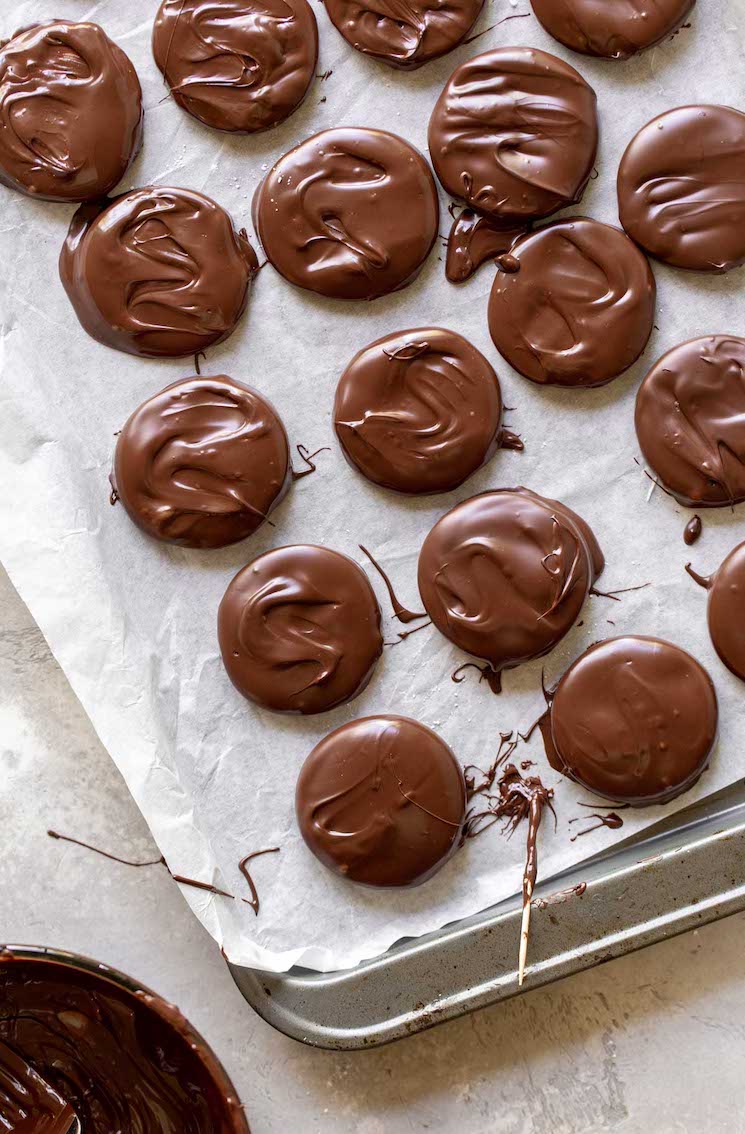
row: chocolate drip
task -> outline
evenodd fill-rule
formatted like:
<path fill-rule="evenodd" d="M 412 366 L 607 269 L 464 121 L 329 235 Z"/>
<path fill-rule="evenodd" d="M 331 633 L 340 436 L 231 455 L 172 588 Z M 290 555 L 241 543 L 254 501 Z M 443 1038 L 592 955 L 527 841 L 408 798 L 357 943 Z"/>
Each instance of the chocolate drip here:
<path fill-rule="evenodd" d="M 397 598 L 390 578 L 366 547 L 360 544 L 359 548 L 367 558 L 383 580 L 389 595 L 392 604 L 394 615 L 400 622 L 407 624 L 418 619 L 427 617 L 426 612 L 413 612 L 404 607 Z"/>
<path fill-rule="evenodd" d="M 578 838 L 602 828 L 606 828 L 614 830 L 619 829 L 623 826 L 623 818 L 614 811 L 605 814 L 597 813 L 593 813 L 588 816 L 577 817 L 569 820 L 570 824 L 586 819 L 596 819 L 599 821 L 585 829 L 579 831 L 569 840 L 573 842 Z"/>
<path fill-rule="evenodd" d="M 446 276 L 451 283 L 462 283 L 469 279 L 488 260 L 496 260 L 500 267 L 502 258 L 509 259 L 509 254 L 515 242 L 526 230 L 526 225 L 504 224 L 490 217 L 481 215 L 469 208 L 463 208 L 459 215 L 454 217 L 447 243 Z"/>
<path fill-rule="evenodd" d="M 590 589 L 589 594 L 594 597 L 603 597 L 619 602 L 621 601 L 618 596 L 648 588 L 652 584 L 648 582 L 647 583 L 618 589 L 610 592 L 604 592 L 597 590 L 594 586 Z"/>
<path fill-rule="evenodd" d="M 495 758 L 486 771 L 473 764 L 465 765 L 464 774 L 467 792 L 467 798 L 470 802 L 474 795 L 488 793 L 494 784 L 497 771 L 512 756 L 518 741 L 514 737 L 514 731 L 500 733 L 500 743 Z M 476 780 L 475 775 L 481 776 L 480 782 Z"/>
<path fill-rule="evenodd" d="M 687 546 L 691 546 L 697 542 L 702 533 L 702 521 L 700 515 L 694 515 L 688 522 L 684 530 L 684 541 Z"/>
<path fill-rule="evenodd" d="M 245 856 L 239 863 L 239 870 L 243 875 L 249 887 L 252 896 L 251 901 L 247 903 L 252 907 L 256 916 L 259 916 L 260 906 L 260 899 L 254 882 L 248 868 L 248 863 L 252 861 L 256 858 L 271 853 L 280 853 L 280 847 L 273 847 L 253 852 Z"/>
<path fill-rule="evenodd" d="M 471 662 L 467 662 L 458 667 L 451 675 L 451 681 L 457 684 L 461 683 L 466 679 L 462 674 L 469 669 L 475 669 L 479 674 L 479 684 L 485 681 L 493 694 L 497 695 L 501 693 L 502 689 L 502 678 L 501 671 L 495 669 L 488 663 L 481 665 Z"/>
<path fill-rule="evenodd" d="M 325 446 L 318 449 L 312 453 L 308 453 L 307 447 L 299 443 L 296 448 L 301 460 L 307 464 L 307 468 L 298 472 L 293 467 L 292 472 L 292 477 L 293 481 L 297 481 L 310 475 L 316 471 L 318 467 L 312 462 L 321 452 L 330 451 L 330 447 Z"/>

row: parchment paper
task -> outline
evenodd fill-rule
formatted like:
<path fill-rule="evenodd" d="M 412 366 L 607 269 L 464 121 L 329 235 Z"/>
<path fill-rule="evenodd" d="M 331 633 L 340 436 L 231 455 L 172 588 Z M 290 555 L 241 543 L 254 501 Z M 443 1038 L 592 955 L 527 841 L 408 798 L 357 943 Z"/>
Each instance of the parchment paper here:
<path fill-rule="evenodd" d="M 609 387 L 586 393 L 537 388 L 514 373 L 492 347 L 485 318 L 492 266 L 460 288 L 447 284 L 439 246 L 412 287 L 371 304 L 329 302 L 294 289 L 267 267 L 259 274 L 246 318 L 226 345 L 210 351 L 202 373 L 226 373 L 265 392 L 281 413 L 294 443 L 331 446 L 316 475 L 301 481 L 257 537 L 220 553 L 172 549 L 144 537 L 109 499 L 108 474 L 116 429 L 145 397 L 194 370 L 191 361 L 139 361 L 96 344 L 80 329 L 57 276 L 57 258 L 73 210 L 1 190 L 0 556 L 148 821 L 173 871 L 245 893 L 237 862 L 248 852 L 279 844 L 282 850 L 253 864 L 263 906 L 258 920 L 248 906 L 184 889 L 189 904 L 232 961 L 282 972 L 294 963 L 325 970 L 353 965 L 404 936 L 416 936 L 484 908 L 519 889 L 524 851 L 523 831 L 509 841 L 495 830 L 469 844 L 430 883 L 402 893 L 362 890 L 333 877 L 307 851 L 296 830 L 292 798 L 299 765 L 320 737 L 349 718 L 381 711 L 412 715 L 440 732 L 464 763 L 489 764 L 501 730 L 527 726 L 542 710 L 541 667 L 551 682 L 593 640 L 624 632 L 660 635 L 697 654 L 715 679 L 721 710 L 720 744 L 699 787 L 668 808 L 624 812 L 624 828 L 569 841 L 583 794 L 549 770 L 538 738 L 515 755 L 536 760 L 545 781 L 556 786 L 557 833 L 546 823 L 540 837 L 540 875 L 545 878 L 745 774 L 743 687 L 717 660 L 705 627 L 705 595 L 682 571 L 689 557 L 702 572 L 714 568 L 743 535 L 742 510 L 705 512 L 703 539 L 689 551 L 681 538 L 689 513 L 650 484 L 634 460 L 633 401 L 640 378 L 662 352 L 688 337 L 715 332 L 745 334 L 742 270 L 718 278 L 658 267 L 657 329 L 641 362 Z M 452 504 L 486 488 L 521 484 L 563 501 L 591 522 L 608 559 L 602 590 L 652 582 L 618 602 L 590 597 L 579 624 L 551 656 L 506 675 L 501 698 L 470 677 L 457 687 L 450 672 L 466 658 L 432 628 L 389 650 L 367 691 L 349 706 L 309 720 L 272 715 L 243 701 L 223 672 L 216 641 L 216 608 L 232 575 L 257 553 L 287 542 L 323 542 L 364 562 L 358 542 L 372 549 L 397 582 L 403 601 L 418 609 L 415 560 L 428 529 Z M 426 123 L 437 95 L 457 62 L 499 44 L 532 44 L 569 60 L 598 91 L 601 132 L 597 177 L 577 211 L 617 224 L 615 175 L 622 150 L 639 127 L 665 108 L 696 101 L 745 106 L 742 58 L 745 12 L 740 0 L 699 0 L 690 29 L 629 63 L 615 64 L 572 55 L 542 32 L 526 0 L 490 0 L 476 30 L 520 14 L 415 74 L 398 74 L 347 47 L 314 0 L 322 40 L 319 71 L 334 73 L 315 84 L 304 106 L 283 127 L 257 137 L 232 137 L 204 128 L 168 100 L 148 47 L 158 0 L 55 0 L 53 16 L 97 20 L 132 57 L 143 84 L 146 110 L 145 147 L 121 189 L 157 182 L 206 191 L 249 228 L 252 191 L 273 159 L 316 130 L 340 124 L 379 126 L 398 132 L 426 153 Z M 330 428 L 333 395 L 340 372 L 358 349 L 383 333 L 430 324 L 456 329 L 492 359 L 502 382 L 510 426 L 525 437 L 525 454 L 503 452 L 457 492 L 424 500 L 406 500 L 369 485 L 345 464 Z M 46 1 L 6 2 L 0 14 L 0 36 L 52 14 Z M 390 640 L 397 630 L 383 587 L 373 574 Z M 443 195 L 442 233 L 450 227 Z"/>

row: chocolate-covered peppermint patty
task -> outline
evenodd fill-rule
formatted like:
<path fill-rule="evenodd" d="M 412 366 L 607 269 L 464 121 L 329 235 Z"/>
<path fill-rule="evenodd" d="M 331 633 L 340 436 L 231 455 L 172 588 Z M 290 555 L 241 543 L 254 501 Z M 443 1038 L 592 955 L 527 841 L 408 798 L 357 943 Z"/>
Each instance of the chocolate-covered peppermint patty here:
<path fill-rule="evenodd" d="M 249 288 L 258 263 L 244 231 L 237 232 L 228 213 L 211 199 L 192 190 L 154 186 L 133 191 L 115 199 L 82 206 L 74 215 L 60 258 L 60 276 L 83 328 L 100 343 L 128 353 L 154 357 L 176 357 L 194 354 L 223 341 L 232 333 L 246 306 Z"/>
<path fill-rule="evenodd" d="M 303 101 L 315 74 L 318 55 L 318 35 L 315 17 L 307 0 L 220 0 L 162 0 L 153 29 L 153 54 L 179 106 L 208 126 L 225 131 L 251 133 L 273 127 L 286 119 Z"/>
<path fill-rule="evenodd" d="M 25 28 L 0 46 L 0 182 L 26 194 L 54 201 L 80 202 L 105 196 L 119 183 L 141 146 L 143 114 L 141 89 L 137 74 L 127 55 L 96 24 L 57 20 Z"/>
<path fill-rule="evenodd" d="M 458 45 L 468 34 L 481 12 L 485 0 L 408 0 L 407 4 L 392 0 L 325 0 L 325 8 L 332 22 L 348 43 L 357 50 L 399 69 L 413 70 L 432 59 L 442 56 Z"/>
<path fill-rule="evenodd" d="M 283 424 L 273 407 L 260 394 L 224 375 L 212 377 L 192 377 L 174 383 L 144 402 L 129 418 L 118 437 L 112 479 L 113 489 L 133 521 L 150 535 L 164 541 L 197 548 L 219 548 L 243 539 L 256 531 L 285 494 L 292 480 L 288 444 Z"/>
<path fill-rule="evenodd" d="M 327 868 L 351 881 L 378 887 L 398 887 L 421 883 L 440 868 L 458 846 L 465 818 L 466 792 L 463 772 L 448 746 L 431 729 L 406 717 L 386 715 L 355 719 L 332 732 L 315 747 L 301 769 L 296 792 L 296 812 L 301 833 L 310 850 Z"/>
<path fill-rule="evenodd" d="M 709 577 L 701 576 L 687 564 L 686 568 L 692 577 L 709 591 L 707 614 L 709 630 L 712 642 L 721 660 L 735 675 L 745 681 L 745 541 L 730 552 L 713 575 Z"/>
<path fill-rule="evenodd" d="M 431 171 L 421 154 L 397 135 L 368 128 L 341 127 L 314 135 L 280 158 L 261 183 L 254 197 L 254 223 L 269 262 L 292 284 L 336 299 L 372 299 L 396 290 L 411 282 L 420 270 L 436 239 L 439 214 L 437 195 Z"/>
<path fill-rule="evenodd" d="M 310 714 L 324 712 L 357 696 L 366 687 L 382 651 L 379 606 L 365 572 L 347 556 L 327 548 L 310 545 L 292 545 L 267 551 L 242 569 L 231 582 L 219 607 L 218 631 L 223 660 L 232 682 L 243 695 L 274 711 Z"/>
<path fill-rule="evenodd" d="M 594 0 L 530 0 L 535 14 L 550 35 L 571 49 L 584 54 L 612 59 L 626 59 L 658 43 L 677 30 L 694 7 L 695 0 Z"/>

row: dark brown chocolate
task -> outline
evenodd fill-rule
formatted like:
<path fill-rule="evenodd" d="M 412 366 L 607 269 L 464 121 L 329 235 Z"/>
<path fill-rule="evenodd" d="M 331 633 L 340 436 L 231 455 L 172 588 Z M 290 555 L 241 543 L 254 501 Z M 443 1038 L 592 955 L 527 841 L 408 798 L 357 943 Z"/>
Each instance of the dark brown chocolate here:
<path fill-rule="evenodd" d="M 269 262 L 292 284 L 328 297 L 340 299 L 372 299 L 406 286 L 417 276 L 437 237 L 439 209 L 433 175 L 421 154 L 398 136 L 375 129 L 344 127 L 317 133 L 280 158 L 262 181 L 254 197 L 254 224 Z"/>
<path fill-rule="evenodd" d="M 655 280 L 646 257 L 622 230 L 585 217 L 559 220 L 521 238 L 512 246 L 510 272 L 498 271 L 489 300 L 489 328 L 496 347 L 511 366 L 535 383 L 587 388 L 606 384 L 629 368 L 643 352 L 653 328 L 656 291 Z"/>
<path fill-rule="evenodd" d="M 111 201 L 81 206 L 73 218 L 60 258 L 60 277 L 83 328 L 98 342 L 125 352 L 148 357 L 176 357 L 192 355 L 224 340 L 232 333 L 244 311 L 251 281 L 259 264 L 244 232 L 237 233 L 228 213 L 209 198 L 191 190 L 153 186 L 133 191 Z"/>
<path fill-rule="evenodd" d="M 725 272 L 745 262 L 745 113 L 726 106 L 696 105 L 679 107 L 663 113 L 644 126 L 629 144 L 620 164 L 618 176 L 619 217 L 624 228 L 648 253 L 675 267 L 708 272 Z"/>
<path fill-rule="evenodd" d="M 0 46 L 0 182 L 29 195 L 53 201 L 78 202 L 100 198 L 113 190 L 126 172 L 141 147 L 143 125 L 142 94 L 137 74 L 127 55 L 95 24 L 59 20 L 27 27 Z"/>
<path fill-rule="evenodd" d="M 648 637 L 629 636 L 610 639 L 592 646 L 569 667 L 551 696 L 549 712 L 542 729 L 551 766 L 594 793 L 607 799 L 636 806 L 665 803 L 693 787 L 706 767 L 717 735 L 718 713 L 716 693 L 707 671 L 684 650 L 666 641 Z"/>
<path fill-rule="evenodd" d="M 745 499 L 745 339 L 734 336 L 713 335 L 680 344 L 664 355 L 652 368 L 641 384 L 636 399 L 635 422 L 637 435 L 643 455 L 664 488 L 684 505 L 697 508 L 730 505 Z"/>
<path fill-rule="evenodd" d="M 455 332 L 438 328 L 418 328 L 384 336 L 360 351 L 346 368 L 337 388 L 334 410 L 334 426 L 346 459 L 372 482 L 401 493 L 424 494 L 446 492 L 459 485 L 490 459 L 503 442 L 513 448 L 517 439 L 502 430 L 502 400 L 498 378 L 488 361 L 473 345 Z"/>
<path fill-rule="evenodd" d="M 0 1041 L 0 1123 L 3 1130 L 12 1134 L 69 1134 L 75 1115 L 68 1103 L 38 1073 L 30 1064 L 15 1051 Z"/>
<path fill-rule="evenodd" d="M 684 541 L 688 547 L 696 543 L 702 534 L 702 522 L 700 516 L 694 515 L 687 523 L 684 530 Z"/>
<path fill-rule="evenodd" d="M 439 98 L 429 124 L 429 146 L 434 168 L 446 191 L 478 212 L 514 225 L 544 216 L 580 200 L 594 164 L 598 134 L 595 93 L 575 69 L 548 53 L 525 47 L 504 47 L 475 57 L 457 67 Z"/>
<path fill-rule="evenodd" d="M 626 59 L 659 43 L 677 30 L 694 7 L 695 0 L 594 0 L 531 0 L 534 13 L 547 32 L 567 47 L 582 54 L 612 59 Z"/>
<path fill-rule="evenodd" d="M 26 959 L 6 950 L 0 954 L 0 1039 L 31 1065 L 50 1086 L 69 1102 L 87 1134 L 249 1134 L 242 1108 L 221 1066 L 177 1009 L 145 989 L 129 988 L 106 975 L 105 967 L 87 961 L 75 967 L 48 958 Z M 10 1126 L 16 1134 L 59 1134 L 55 1126 Z M 0 1124 L 5 1115 L 0 1095 Z"/>
<path fill-rule="evenodd" d="M 152 46 L 155 60 L 179 106 L 208 126 L 224 131 L 252 133 L 270 128 L 284 121 L 303 101 L 315 75 L 318 56 L 318 35 L 315 17 L 307 0 L 177 0 L 163 0 L 154 23 Z"/>
<path fill-rule="evenodd" d="M 486 260 L 496 260 L 509 253 L 516 240 L 526 230 L 524 225 L 501 224 L 489 217 L 475 213 L 472 209 L 465 208 L 454 218 L 447 244 L 446 277 L 451 283 L 461 283 L 467 281 Z"/>
<path fill-rule="evenodd" d="M 296 792 L 296 811 L 300 831 L 308 847 L 327 868 L 351 881 L 377 887 L 398 887 L 419 884 L 434 874 L 458 847 L 465 817 L 466 795 L 463 772 L 448 746 L 432 730 L 409 718 L 387 715 L 352 720 L 326 736 L 313 750 L 301 769 Z"/>
<path fill-rule="evenodd" d="M 399 69 L 412 70 L 431 60 L 442 56 L 464 41 L 480 14 L 485 0 L 325 0 L 325 8 L 332 22 L 347 42 L 355 49 Z"/>
<path fill-rule="evenodd" d="M 490 491 L 463 501 L 441 518 L 427 536 L 420 554 L 418 576 L 420 593 L 427 612 L 438 630 L 463 650 L 486 660 L 496 673 L 549 652 L 572 627 L 593 584 L 604 567 L 603 555 L 588 525 L 565 505 L 542 497 L 525 488 Z"/>
<path fill-rule="evenodd" d="M 220 548 L 244 539 L 256 531 L 287 492 L 292 480 L 287 435 L 277 412 L 260 394 L 222 375 L 214 377 L 193 377 L 176 382 L 144 402 L 126 422 L 117 440 L 112 479 L 114 490 L 132 520 L 148 534 L 160 540 L 196 548 Z"/>
<path fill-rule="evenodd" d="M 321 546 L 295 545 L 274 549 L 258 557 L 239 572 L 231 582 L 220 605 L 218 619 L 219 642 L 227 672 L 237 689 L 245 696 L 274 711 L 313 714 L 326 711 L 357 696 L 367 686 L 382 651 L 383 643 L 380 631 L 380 612 L 375 595 L 364 571 L 347 556 Z"/>
<path fill-rule="evenodd" d="M 734 675 L 745 681 L 745 541 L 737 546 L 729 553 L 712 577 L 703 577 L 691 569 L 690 563 L 686 568 L 691 577 L 709 591 L 707 612 L 708 626 L 712 642 L 721 660 Z"/>

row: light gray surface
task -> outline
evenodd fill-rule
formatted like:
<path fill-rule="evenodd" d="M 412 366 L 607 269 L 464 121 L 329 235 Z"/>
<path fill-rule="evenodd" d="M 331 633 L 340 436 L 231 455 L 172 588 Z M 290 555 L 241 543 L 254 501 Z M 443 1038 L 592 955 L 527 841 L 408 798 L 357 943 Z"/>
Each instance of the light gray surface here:
<path fill-rule="evenodd" d="M 180 1005 L 221 1056 L 246 1104 L 254 1134 L 400 1134 L 423 1130 L 471 1134 L 576 1134 L 604 1131 L 745 1132 L 741 1098 L 745 1037 L 745 918 L 738 916 L 376 1052 L 335 1054 L 307 1049 L 273 1032 L 245 1006 L 211 940 L 191 915 L 174 884 L 160 867 L 135 872 L 47 839 L 48 825 L 134 856 L 150 857 L 153 849 L 146 827 L 23 604 L 0 572 L 0 937 L 9 941 L 54 945 L 87 953 L 129 972 Z"/>

